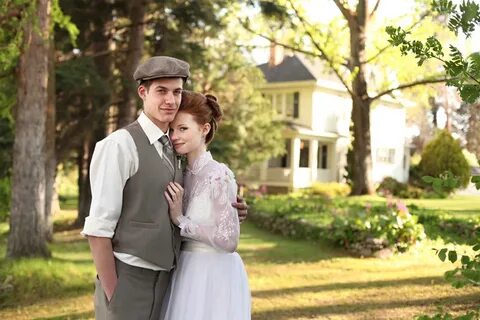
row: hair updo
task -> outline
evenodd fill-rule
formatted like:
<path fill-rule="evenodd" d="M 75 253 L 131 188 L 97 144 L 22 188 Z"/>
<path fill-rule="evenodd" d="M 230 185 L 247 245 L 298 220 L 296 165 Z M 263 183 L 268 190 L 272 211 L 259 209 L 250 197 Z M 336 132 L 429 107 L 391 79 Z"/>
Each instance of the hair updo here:
<path fill-rule="evenodd" d="M 181 103 L 179 108 L 179 112 L 185 112 L 191 114 L 196 122 L 201 125 L 208 123 L 210 124 L 211 128 L 205 139 L 206 144 L 209 144 L 212 140 L 218 128 L 218 123 L 221 119 L 223 114 L 217 102 L 217 98 L 214 96 L 209 94 L 205 95 L 195 92 L 184 90 L 183 89 Z"/>

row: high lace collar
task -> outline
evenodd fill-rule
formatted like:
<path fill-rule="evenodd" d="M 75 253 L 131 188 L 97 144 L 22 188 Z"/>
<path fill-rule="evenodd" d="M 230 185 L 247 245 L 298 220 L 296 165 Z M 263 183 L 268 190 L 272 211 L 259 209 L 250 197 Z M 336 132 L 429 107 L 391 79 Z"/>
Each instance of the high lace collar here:
<path fill-rule="evenodd" d="M 208 151 L 207 151 L 203 153 L 196 159 L 195 159 L 193 164 L 190 169 L 187 165 L 187 172 L 193 174 L 198 174 L 203 167 L 211 160 L 213 159 L 210 152 Z"/>

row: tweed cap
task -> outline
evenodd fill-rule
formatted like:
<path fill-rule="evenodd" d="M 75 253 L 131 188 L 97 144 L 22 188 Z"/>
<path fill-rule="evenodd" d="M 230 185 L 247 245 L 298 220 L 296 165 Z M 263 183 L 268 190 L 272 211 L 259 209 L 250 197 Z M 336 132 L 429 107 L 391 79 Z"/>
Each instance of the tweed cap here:
<path fill-rule="evenodd" d="M 188 63 L 182 60 L 167 56 L 155 56 L 148 59 L 143 63 L 138 66 L 133 76 L 135 80 L 139 83 L 142 81 L 154 79 L 159 78 L 170 78 L 174 77 L 182 78 L 186 80 L 190 75 L 189 69 L 190 67 Z"/>

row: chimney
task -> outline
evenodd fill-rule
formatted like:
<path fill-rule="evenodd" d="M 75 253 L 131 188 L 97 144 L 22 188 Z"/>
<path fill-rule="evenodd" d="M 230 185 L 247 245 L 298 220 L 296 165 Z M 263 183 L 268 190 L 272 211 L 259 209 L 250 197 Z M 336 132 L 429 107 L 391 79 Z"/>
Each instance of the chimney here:
<path fill-rule="evenodd" d="M 269 61 L 268 63 L 271 68 L 276 66 L 283 62 L 284 56 L 284 47 L 279 45 L 274 42 L 270 42 L 270 52 Z"/>

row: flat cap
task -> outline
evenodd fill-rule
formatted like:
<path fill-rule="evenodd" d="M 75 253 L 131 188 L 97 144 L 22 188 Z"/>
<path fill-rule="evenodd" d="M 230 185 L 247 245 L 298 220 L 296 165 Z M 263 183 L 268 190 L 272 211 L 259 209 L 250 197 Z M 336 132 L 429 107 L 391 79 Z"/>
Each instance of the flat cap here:
<path fill-rule="evenodd" d="M 187 79 L 190 75 L 189 67 L 190 68 L 188 63 L 182 60 L 175 58 L 167 56 L 155 56 L 148 59 L 143 63 L 138 66 L 133 76 L 136 81 L 140 83 L 141 81 L 154 79 L 159 78 L 168 78 L 175 77 Z"/>

